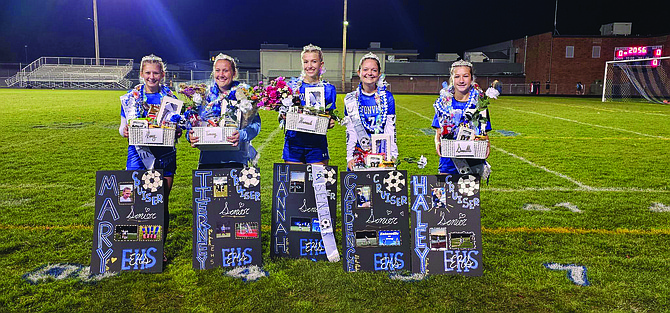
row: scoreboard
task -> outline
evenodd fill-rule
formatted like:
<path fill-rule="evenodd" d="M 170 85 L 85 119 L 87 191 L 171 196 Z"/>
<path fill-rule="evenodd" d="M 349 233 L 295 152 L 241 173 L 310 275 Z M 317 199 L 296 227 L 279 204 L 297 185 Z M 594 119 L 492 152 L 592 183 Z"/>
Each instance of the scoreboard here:
<path fill-rule="evenodd" d="M 615 53 L 614 60 L 632 60 L 636 59 L 657 58 L 663 55 L 663 45 L 657 45 L 655 46 L 642 46 L 620 47 L 616 47 L 614 51 Z M 659 65 L 659 60 L 650 60 L 650 66 L 654 67 Z"/>

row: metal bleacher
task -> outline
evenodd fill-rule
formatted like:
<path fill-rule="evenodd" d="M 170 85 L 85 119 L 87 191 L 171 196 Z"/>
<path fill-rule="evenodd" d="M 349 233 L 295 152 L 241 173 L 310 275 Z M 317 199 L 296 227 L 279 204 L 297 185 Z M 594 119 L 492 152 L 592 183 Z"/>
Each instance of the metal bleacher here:
<path fill-rule="evenodd" d="M 7 87 L 41 88 L 99 89 L 128 89 L 133 85 L 131 81 L 125 78 L 132 69 L 133 59 L 100 58 L 97 66 L 95 58 L 57 57 L 41 57 L 22 69 L 15 75 L 5 80 Z"/>

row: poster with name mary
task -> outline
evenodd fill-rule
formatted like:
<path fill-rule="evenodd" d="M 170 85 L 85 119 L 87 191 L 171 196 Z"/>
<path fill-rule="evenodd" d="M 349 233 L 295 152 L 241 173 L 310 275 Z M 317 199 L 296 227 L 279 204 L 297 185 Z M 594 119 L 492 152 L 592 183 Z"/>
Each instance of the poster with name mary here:
<path fill-rule="evenodd" d="M 164 191 L 162 170 L 151 170 L 147 171 L 97 171 L 96 176 L 95 205 L 95 214 L 91 260 L 91 273 L 98 274 L 109 272 L 134 271 L 147 272 L 162 272 L 163 268 L 164 226 Z"/>

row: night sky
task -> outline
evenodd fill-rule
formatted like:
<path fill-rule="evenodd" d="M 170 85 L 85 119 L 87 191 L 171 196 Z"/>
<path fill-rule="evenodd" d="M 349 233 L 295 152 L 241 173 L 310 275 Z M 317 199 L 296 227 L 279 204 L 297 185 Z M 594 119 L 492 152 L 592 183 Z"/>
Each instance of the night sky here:
<path fill-rule="evenodd" d="M 342 35 L 343 1 L 326 0 L 304 1 L 287 0 L 279 1 L 255 0 L 237 1 L 175 0 L 98 0 L 98 14 L 101 57 L 139 58 L 150 53 L 155 53 L 170 63 L 207 58 L 209 50 L 248 49 L 259 49 L 261 43 L 285 43 L 296 48 L 311 43 L 327 48 L 342 48 Z M 462 54 L 464 50 L 553 30 L 555 0 L 518 1 L 461 1 L 349 0 L 348 21 L 348 48 L 366 49 L 371 41 L 380 41 L 383 47 L 398 49 L 418 49 L 421 58 L 433 58 L 437 52 Z M 94 57 L 93 23 L 86 18 L 92 17 L 92 0 L 3 0 L 0 4 L 0 62 L 26 62 L 24 45 L 28 45 L 28 60 L 32 61 L 41 56 L 67 56 Z M 670 34 L 670 15 L 667 6 L 668 1 L 643 1 L 636 7 L 613 7 L 614 1 L 558 0 L 558 29 L 561 35 L 599 35 L 599 25 L 614 22 L 633 22 L 632 33 L 642 35 Z"/>

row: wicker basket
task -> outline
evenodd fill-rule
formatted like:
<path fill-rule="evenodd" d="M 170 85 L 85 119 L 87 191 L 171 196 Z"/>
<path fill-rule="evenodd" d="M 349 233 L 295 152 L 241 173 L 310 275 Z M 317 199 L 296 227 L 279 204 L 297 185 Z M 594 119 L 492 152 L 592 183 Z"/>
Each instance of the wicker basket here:
<path fill-rule="evenodd" d="M 193 136 L 199 137 L 198 142 L 195 144 L 197 148 L 203 151 L 218 150 L 239 150 L 239 145 L 233 146 L 231 142 L 228 142 L 226 138 L 234 133 L 238 129 L 234 127 L 193 127 Z"/>
<path fill-rule="evenodd" d="M 129 137 L 129 145 L 148 146 L 157 146 L 174 147 L 175 143 L 175 128 L 152 128 L 132 127 L 128 127 Z"/>
<path fill-rule="evenodd" d="M 489 156 L 488 141 L 484 140 L 475 141 L 473 140 L 451 140 L 441 139 L 441 157 L 455 158 L 478 159 L 485 159 Z"/>
<path fill-rule="evenodd" d="M 286 130 L 290 130 L 294 131 L 310 133 L 322 135 L 326 135 L 328 129 L 330 118 L 322 116 L 290 112 L 287 112 L 286 117 Z"/>

